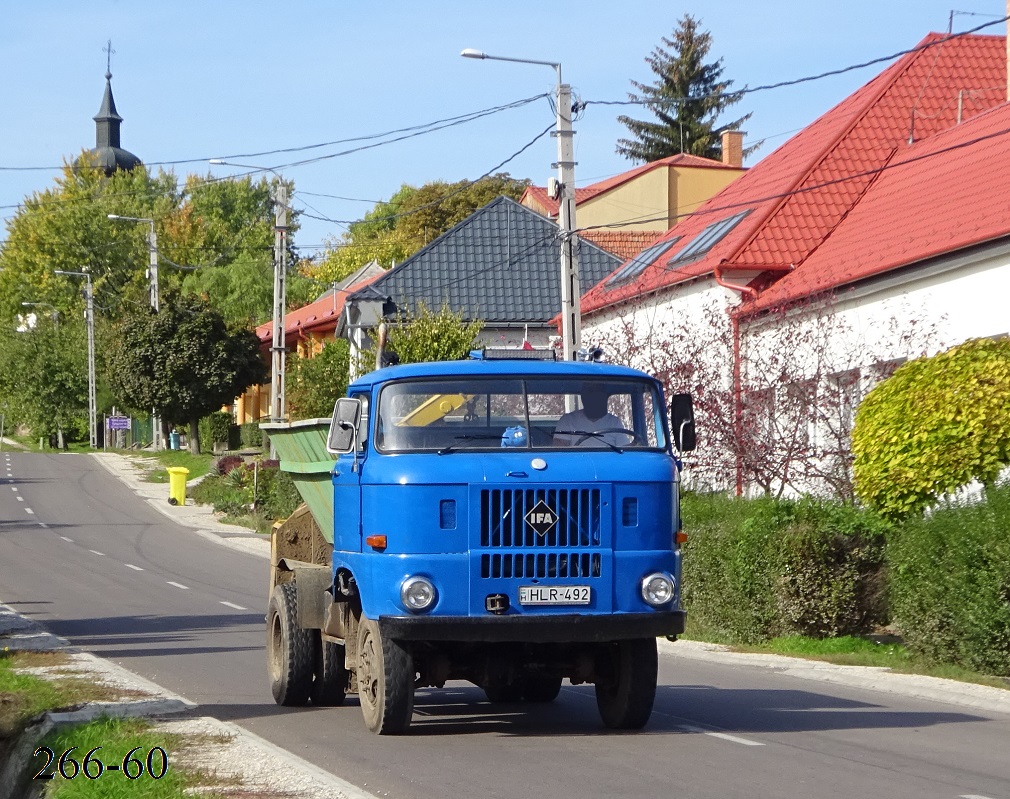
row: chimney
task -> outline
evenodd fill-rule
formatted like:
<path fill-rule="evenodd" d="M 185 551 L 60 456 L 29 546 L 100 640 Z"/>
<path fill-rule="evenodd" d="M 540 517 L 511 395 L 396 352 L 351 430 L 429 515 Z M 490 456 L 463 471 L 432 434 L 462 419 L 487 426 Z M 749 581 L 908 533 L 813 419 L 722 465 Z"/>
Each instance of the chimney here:
<path fill-rule="evenodd" d="M 722 155 L 722 163 L 732 167 L 742 168 L 743 162 L 743 149 L 742 145 L 744 134 L 742 131 L 731 131 L 727 130 L 722 133 L 722 143 L 721 147 Z"/>

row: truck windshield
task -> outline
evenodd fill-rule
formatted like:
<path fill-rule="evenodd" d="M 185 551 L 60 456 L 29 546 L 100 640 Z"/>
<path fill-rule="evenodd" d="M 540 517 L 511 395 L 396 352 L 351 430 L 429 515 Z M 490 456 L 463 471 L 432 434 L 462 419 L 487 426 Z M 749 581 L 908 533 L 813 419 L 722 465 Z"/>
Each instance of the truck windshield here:
<path fill-rule="evenodd" d="M 456 451 L 519 448 L 539 450 L 573 448 L 622 452 L 635 449 L 667 449 L 663 406 L 653 383 L 635 379 L 469 378 L 402 381 L 388 384 L 379 395 L 375 446 L 382 452 L 435 451 L 446 455 Z"/>

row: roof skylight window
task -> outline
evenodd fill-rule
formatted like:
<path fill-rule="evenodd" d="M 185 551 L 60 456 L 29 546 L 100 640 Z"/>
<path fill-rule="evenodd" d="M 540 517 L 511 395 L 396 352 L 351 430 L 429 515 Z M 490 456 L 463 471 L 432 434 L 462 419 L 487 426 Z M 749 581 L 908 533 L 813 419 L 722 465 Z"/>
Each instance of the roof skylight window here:
<path fill-rule="evenodd" d="M 631 280 L 636 277 L 650 264 L 666 252 L 683 237 L 678 236 L 671 239 L 662 241 L 652 245 L 644 250 L 623 266 L 608 279 L 606 285 L 610 286 Z"/>
<path fill-rule="evenodd" d="M 705 254 L 720 241 L 752 211 L 748 209 L 713 223 L 709 225 L 695 237 L 693 241 L 668 262 L 668 266 L 693 260 Z"/>

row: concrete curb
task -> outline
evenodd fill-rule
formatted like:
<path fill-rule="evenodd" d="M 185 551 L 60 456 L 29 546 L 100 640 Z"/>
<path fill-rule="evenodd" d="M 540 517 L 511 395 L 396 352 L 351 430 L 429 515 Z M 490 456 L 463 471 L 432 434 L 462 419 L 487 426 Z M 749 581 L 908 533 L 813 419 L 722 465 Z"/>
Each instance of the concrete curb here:
<path fill-rule="evenodd" d="M 660 652 L 672 657 L 767 669 L 787 676 L 833 683 L 846 686 L 1006 714 L 1010 715 L 1010 690 L 920 675 L 896 673 L 885 667 L 844 666 L 817 661 L 776 655 L 734 652 L 724 646 L 680 639 L 676 642 L 660 640 Z"/>
<path fill-rule="evenodd" d="M 71 647 L 65 639 L 43 632 L 36 623 L 0 603 L 0 644 L 15 650 L 61 650 L 70 656 L 72 662 L 66 666 L 29 669 L 25 671 L 43 677 L 82 672 L 105 686 L 143 696 L 122 701 L 96 702 L 75 710 L 46 712 L 28 726 L 13 744 L 5 762 L 0 765 L 0 799 L 21 799 L 40 796 L 45 783 L 30 784 L 35 751 L 40 741 L 54 730 L 86 724 L 102 717 L 150 719 L 156 729 L 187 735 L 203 734 L 214 740 L 199 755 L 189 754 L 184 765 L 211 773 L 222 772 L 222 764 L 240 764 L 240 769 L 219 775 L 235 783 L 223 790 L 226 797 L 232 789 L 239 797 L 264 792 L 271 795 L 295 795 L 309 799 L 375 799 L 373 795 L 236 725 L 205 716 L 178 718 L 182 714 L 199 709 L 197 704 L 111 662 Z"/>

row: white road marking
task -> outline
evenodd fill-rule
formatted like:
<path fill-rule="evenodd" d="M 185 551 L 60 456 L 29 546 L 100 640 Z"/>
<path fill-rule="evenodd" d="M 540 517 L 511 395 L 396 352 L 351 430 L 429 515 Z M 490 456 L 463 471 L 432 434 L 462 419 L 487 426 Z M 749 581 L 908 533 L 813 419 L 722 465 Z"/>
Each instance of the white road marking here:
<path fill-rule="evenodd" d="M 67 542 L 72 543 L 74 542 L 74 540 L 68 537 L 64 536 L 60 536 L 61 539 Z"/>
<path fill-rule="evenodd" d="M 48 529 L 48 525 L 46 523 L 38 522 L 39 526 L 45 529 Z"/>
<path fill-rule="evenodd" d="M 24 502 L 24 500 L 23 496 L 19 495 L 16 497 L 19 502 Z"/>
<path fill-rule="evenodd" d="M 958 799 L 990 799 L 990 797 L 979 795 L 961 795 Z"/>
<path fill-rule="evenodd" d="M 167 581 L 167 584 L 171 585 L 184 590 L 189 590 L 188 587 L 179 583 L 171 581 Z"/>
<path fill-rule="evenodd" d="M 138 571 L 144 571 L 144 569 L 138 566 L 132 564 L 126 563 L 125 565 L 129 568 Z"/>
<path fill-rule="evenodd" d="M 246 610 L 248 609 L 237 604 L 226 601 L 222 601 L 219 603 L 237 610 Z"/>
<path fill-rule="evenodd" d="M 26 512 L 29 514 L 34 515 L 34 510 L 30 508 L 25 508 Z"/>
<path fill-rule="evenodd" d="M 19 489 L 15 486 L 11 487 L 11 489 L 13 492 L 17 492 L 18 490 Z"/>
<path fill-rule="evenodd" d="M 103 554 L 102 552 L 95 550 L 92 549 L 88 551 L 99 556 L 104 556 L 104 552 Z"/>

